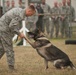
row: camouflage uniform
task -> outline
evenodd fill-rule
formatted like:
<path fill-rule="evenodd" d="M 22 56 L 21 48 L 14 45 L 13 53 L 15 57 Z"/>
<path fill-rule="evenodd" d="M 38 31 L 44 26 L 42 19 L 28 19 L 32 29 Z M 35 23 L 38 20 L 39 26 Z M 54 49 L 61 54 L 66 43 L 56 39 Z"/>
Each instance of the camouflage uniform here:
<path fill-rule="evenodd" d="M 18 6 L 23 9 L 25 8 L 25 6 L 21 5 Z"/>
<path fill-rule="evenodd" d="M 62 38 L 63 38 L 65 34 L 65 37 L 69 37 L 69 26 L 68 15 L 67 16 L 68 12 L 67 6 L 62 6 L 62 8 L 60 12 L 62 17 L 64 18 L 62 19 L 63 18 L 60 19 L 61 23 L 61 34 Z"/>
<path fill-rule="evenodd" d="M 53 17 L 51 17 L 52 21 L 51 32 L 51 37 L 53 37 L 54 27 L 55 26 L 56 31 L 55 36 L 58 37 L 59 31 L 59 15 L 55 15 L 58 14 L 60 14 L 60 11 L 58 7 L 53 7 L 51 12 L 52 12 Z"/>
<path fill-rule="evenodd" d="M 73 36 L 72 35 L 72 23 L 75 19 L 75 10 L 71 5 L 69 6 L 68 7 L 68 13 L 69 25 L 69 37 Z"/>
<path fill-rule="evenodd" d="M 5 8 L 5 12 L 9 11 L 11 8 L 11 7 L 6 6 Z"/>
<path fill-rule="evenodd" d="M 21 27 L 19 24 L 18 26 L 19 22 L 20 22 L 24 19 L 25 15 L 25 10 L 24 10 L 20 8 L 14 8 L 4 14 L 0 19 L 0 60 L 1 58 L 4 54 L 5 53 L 6 53 L 8 65 L 10 66 L 10 65 L 14 66 L 15 61 L 14 56 L 13 46 L 12 43 L 12 39 L 15 33 L 19 35 L 21 33 L 19 31 Z"/>
<path fill-rule="evenodd" d="M 48 15 L 44 15 L 43 20 L 43 25 L 45 25 L 41 27 L 45 27 L 42 29 L 44 29 L 44 32 L 46 27 L 46 29 L 48 35 L 50 31 L 49 26 L 50 28 L 50 19 L 49 21 L 50 16 Z M 50 14 L 51 13 L 51 9 L 49 5 L 45 4 L 46 5 L 41 4 L 41 6 L 44 12 L 44 14 Z"/>

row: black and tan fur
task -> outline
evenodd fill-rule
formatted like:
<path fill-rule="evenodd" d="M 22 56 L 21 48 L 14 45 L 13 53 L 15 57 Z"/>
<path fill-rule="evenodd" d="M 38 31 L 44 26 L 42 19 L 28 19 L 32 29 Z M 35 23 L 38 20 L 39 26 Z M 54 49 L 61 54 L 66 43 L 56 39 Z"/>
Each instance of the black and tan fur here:
<path fill-rule="evenodd" d="M 72 69 L 76 69 L 75 68 L 73 64 L 70 60 L 67 54 L 66 54 L 58 48 L 51 43 L 44 35 L 42 32 L 37 29 L 36 30 L 32 32 L 28 32 L 29 36 L 36 41 L 34 43 L 35 48 L 40 56 L 44 58 L 46 67 L 47 70 L 48 66 L 48 61 L 49 61 L 53 62 L 54 66 L 58 69 L 62 69 L 68 67 L 69 65 Z"/>

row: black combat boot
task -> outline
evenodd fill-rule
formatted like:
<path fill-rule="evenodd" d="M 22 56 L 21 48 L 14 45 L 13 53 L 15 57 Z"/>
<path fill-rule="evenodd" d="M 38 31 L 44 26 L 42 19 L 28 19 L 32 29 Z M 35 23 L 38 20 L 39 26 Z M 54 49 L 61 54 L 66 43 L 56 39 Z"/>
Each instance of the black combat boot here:
<path fill-rule="evenodd" d="M 11 73 L 12 72 L 16 70 L 15 69 L 13 65 L 9 65 L 9 69 Z"/>

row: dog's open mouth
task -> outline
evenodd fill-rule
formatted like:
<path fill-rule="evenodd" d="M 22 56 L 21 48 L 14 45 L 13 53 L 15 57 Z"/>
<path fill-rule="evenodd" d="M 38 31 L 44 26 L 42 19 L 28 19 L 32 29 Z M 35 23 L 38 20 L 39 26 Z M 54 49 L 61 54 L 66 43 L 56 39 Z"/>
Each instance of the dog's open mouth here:
<path fill-rule="evenodd" d="M 33 38 L 35 36 L 33 35 L 29 35 L 30 38 Z"/>
<path fill-rule="evenodd" d="M 32 38 L 34 37 L 34 34 L 30 32 L 28 32 L 29 37 Z"/>

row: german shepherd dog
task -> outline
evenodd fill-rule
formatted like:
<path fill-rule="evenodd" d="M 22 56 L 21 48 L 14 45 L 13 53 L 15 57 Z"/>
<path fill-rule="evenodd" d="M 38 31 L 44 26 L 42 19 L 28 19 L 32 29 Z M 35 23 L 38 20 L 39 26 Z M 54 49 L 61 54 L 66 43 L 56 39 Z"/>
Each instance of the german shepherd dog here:
<path fill-rule="evenodd" d="M 35 42 L 33 43 L 34 45 L 34 47 L 37 51 L 40 56 L 44 58 L 45 62 L 46 70 L 48 67 L 48 61 L 49 61 L 53 62 L 54 66 L 58 69 L 63 69 L 69 66 L 73 69 L 76 69 L 73 64 L 70 60 L 67 54 L 66 54 L 58 48 L 51 43 L 40 30 L 37 29 L 31 32 L 28 32 L 29 37 L 33 39 Z"/>

